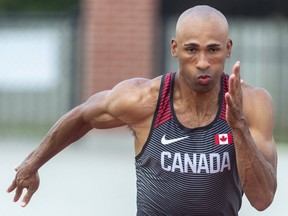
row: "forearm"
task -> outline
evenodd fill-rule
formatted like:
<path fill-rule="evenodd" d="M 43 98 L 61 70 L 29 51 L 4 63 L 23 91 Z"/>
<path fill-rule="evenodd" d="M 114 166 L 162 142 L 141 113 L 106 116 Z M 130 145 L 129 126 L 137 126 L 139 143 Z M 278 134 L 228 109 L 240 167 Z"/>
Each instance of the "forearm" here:
<path fill-rule="evenodd" d="M 27 165 L 32 172 L 36 171 L 49 160 L 65 148 L 72 143 L 76 141 L 87 133 L 91 128 L 90 124 L 85 123 L 81 117 L 77 108 L 75 108 L 69 112 L 57 121 L 44 138 L 40 145 L 24 160 L 22 165 Z"/>
<path fill-rule="evenodd" d="M 233 134 L 235 145 L 238 170 L 243 189 L 247 197 L 252 205 L 259 210 L 264 210 L 272 202 L 276 189 L 277 185 L 276 176 L 275 170 L 271 163 L 267 160 L 259 150 L 256 145 L 250 133 L 247 125 L 245 121 L 242 121 L 243 127 L 233 130 Z"/>

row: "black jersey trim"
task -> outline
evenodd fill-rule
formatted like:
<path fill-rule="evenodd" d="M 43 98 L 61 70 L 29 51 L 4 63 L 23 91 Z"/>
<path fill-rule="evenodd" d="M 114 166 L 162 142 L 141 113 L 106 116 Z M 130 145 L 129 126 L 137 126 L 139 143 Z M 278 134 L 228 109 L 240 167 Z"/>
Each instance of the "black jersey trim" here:
<path fill-rule="evenodd" d="M 136 160 L 141 157 L 146 148 L 146 147 L 150 141 L 153 131 L 156 120 L 162 97 L 163 88 L 165 83 L 166 77 L 171 75 L 170 73 L 164 74 L 161 79 L 161 82 L 158 97 L 157 103 L 153 116 L 152 125 L 151 123 L 149 134 L 146 141 L 138 155 L 135 156 L 135 158 Z"/>

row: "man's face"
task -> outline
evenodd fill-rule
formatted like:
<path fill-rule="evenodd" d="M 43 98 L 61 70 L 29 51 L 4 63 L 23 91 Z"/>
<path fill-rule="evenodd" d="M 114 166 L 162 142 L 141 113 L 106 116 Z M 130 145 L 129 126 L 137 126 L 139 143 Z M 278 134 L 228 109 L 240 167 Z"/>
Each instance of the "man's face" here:
<path fill-rule="evenodd" d="M 198 92 L 204 92 L 211 91 L 219 81 L 224 70 L 226 58 L 230 56 L 232 45 L 232 41 L 228 37 L 228 31 L 218 19 L 201 20 L 196 18 L 192 19 L 191 18 L 184 21 L 178 30 L 176 35 L 176 39 L 173 39 L 171 43 L 172 47 L 172 55 L 178 58 L 180 76 L 183 76 L 184 80 L 190 85 L 192 89 Z"/>

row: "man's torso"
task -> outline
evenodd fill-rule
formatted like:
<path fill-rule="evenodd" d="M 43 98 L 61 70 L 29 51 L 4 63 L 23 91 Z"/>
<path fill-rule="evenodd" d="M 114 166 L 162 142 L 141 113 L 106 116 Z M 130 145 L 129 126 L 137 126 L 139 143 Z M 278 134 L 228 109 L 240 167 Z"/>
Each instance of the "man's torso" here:
<path fill-rule="evenodd" d="M 137 197 L 138 215 L 214 215 L 236 215 L 240 207 L 242 194 L 236 164 L 232 133 L 225 119 L 225 105 L 223 99 L 228 86 L 227 82 L 228 76 L 223 75 L 221 91 L 219 95 L 219 108 L 217 114 L 212 122 L 205 126 L 193 128 L 188 128 L 181 124 L 176 116 L 172 101 L 173 95 L 173 73 L 166 76 L 166 81 L 162 80 L 159 99 L 153 120 L 152 127 L 146 142 L 141 151 L 136 158 L 137 186 Z"/>

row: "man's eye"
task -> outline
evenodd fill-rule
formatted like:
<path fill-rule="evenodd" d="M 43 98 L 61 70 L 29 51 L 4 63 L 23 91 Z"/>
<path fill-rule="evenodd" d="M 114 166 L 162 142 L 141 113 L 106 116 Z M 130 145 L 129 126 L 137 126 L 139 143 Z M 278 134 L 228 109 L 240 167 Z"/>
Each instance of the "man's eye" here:
<path fill-rule="evenodd" d="M 189 48 L 186 50 L 190 53 L 195 53 L 197 50 L 194 48 Z"/>
<path fill-rule="evenodd" d="M 211 48 L 208 50 L 212 53 L 214 53 L 218 51 L 218 49 L 216 48 Z"/>

